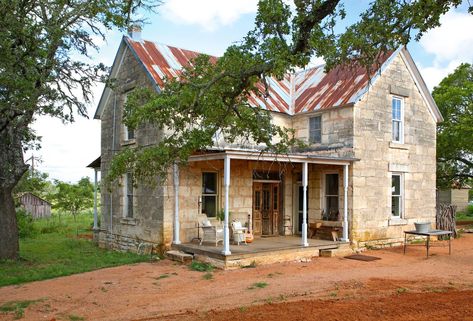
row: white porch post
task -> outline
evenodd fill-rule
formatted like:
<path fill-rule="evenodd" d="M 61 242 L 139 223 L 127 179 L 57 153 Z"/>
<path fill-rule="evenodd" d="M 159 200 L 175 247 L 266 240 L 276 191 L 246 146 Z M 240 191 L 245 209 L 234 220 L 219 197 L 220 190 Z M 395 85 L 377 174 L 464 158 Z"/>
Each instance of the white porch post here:
<path fill-rule="evenodd" d="M 174 163 L 173 170 L 173 174 L 174 196 L 174 215 L 173 236 L 173 244 L 181 244 L 180 237 L 180 233 L 179 212 L 179 168 L 177 163 Z"/>
<path fill-rule="evenodd" d="M 98 230 L 98 221 L 97 202 L 97 192 L 98 178 L 97 180 L 98 174 L 98 169 L 96 168 L 94 168 L 94 215 L 93 230 Z"/>
<path fill-rule="evenodd" d="M 302 175 L 303 197 L 303 212 L 302 233 L 302 246 L 306 247 L 307 245 L 308 247 L 307 234 L 307 196 L 308 174 L 308 164 L 309 163 L 305 162 L 301 165 L 303 165 Z"/>
<path fill-rule="evenodd" d="M 230 160 L 229 156 L 225 156 L 224 161 L 224 199 L 224 235 L 223 248 L 222 255 L 230 255 L 231 253 L 230 249 L 229 236 L 229 228 L 228 224 L 229 218 L 229 198 L 230 176 Z"/>
<path fill-rule="evenodd" d="M 344 178 L 344 201 L 343 222 L 343 234 L 342 241 L 347 242 L 349 242 L 348 231 L 348 175 L 349 165 L 344 165 L 344 172 L 343 170 Z"/>

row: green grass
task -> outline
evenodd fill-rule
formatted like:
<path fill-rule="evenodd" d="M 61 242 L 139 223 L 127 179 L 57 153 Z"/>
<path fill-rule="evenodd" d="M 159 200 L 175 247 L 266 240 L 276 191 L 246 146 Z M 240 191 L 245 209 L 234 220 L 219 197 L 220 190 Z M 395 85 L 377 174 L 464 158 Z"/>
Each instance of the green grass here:
<path fill-rule="evenodd" d="M 72 321 L 81 321 L 85 320 L 85 318 L 80 316 L 74 315 L 69 315 L 69 320 Z"/>
<path fill-rule="evenodd" d="M 15 319 L 19 319 L 23 317 L 24 315 L 24 309 L 25 309 L 30 305 L 43 300 L 25 300 L 23 301 L 11 301 L 4 304 L 0 306 L 0 310 L 3 314 L 4 313 L 14 312 Z"/>
<path fill-rule="evenodd" d="M 200 262 L 196 261 L 193 261 L 189 267 L 192 270 L 202 272 L 211 272 L 213 271 L 215 267 L 209 263 Z"/>
<path fill-rule="evenodd" d="M 150 258 L 131 253 L 124 253 L 100 249 L 89 238 L 91 234 L 90 228 L 93 218 L 91 214 L 80 214 L 76 223 L 70 215 L 61 215 L 60 221 L 58 216 L 49 219 L 34 221 L 35 230 L 40 231 L 33 237 L 20 239 L 20 261 L 0 261 L 0 286 L 3 286 L 63 276 L 90 271 L 102 268 L 146 261 Z"/>
<path fill-rule="evenodd" d="M 203 275 L 203 279 L 208 280 L 214 279 L 213 278 L 213 274 L 209 272 L 208 272 Z"/>
<path fill-rule="evenodd" d="M 257 282 L 253 284 L 249 287 L 247 288 L 251 290 L 252 289 L 260 288 L 264 288 L 268 286 L 268 283 L 264 282 Z"/>
<path fill-rule="evenodd" d="M 469 204 L 465 211 L 460 211 L 456 213 L 456 221 L 464 221 L 473 220 L 473 205 Z"/>

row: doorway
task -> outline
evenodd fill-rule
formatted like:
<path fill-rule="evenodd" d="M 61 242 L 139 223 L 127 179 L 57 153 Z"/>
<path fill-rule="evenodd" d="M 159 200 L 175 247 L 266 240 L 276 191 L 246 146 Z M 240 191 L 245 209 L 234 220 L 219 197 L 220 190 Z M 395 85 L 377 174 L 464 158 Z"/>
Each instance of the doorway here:
<path fill-rule="evenodd" d="M 298 214 L 298 218 L 297 233 L 302 233 L 303 213 L 303 187 L 302 185 L 298 185 L 298 192 L 297 196 L 298 201 L 297 206 Z M 306 193 L 307 213 L 309 209 L 308 206 L 308 189 L 307 187 Z"/>
<path fill-rule="evenodd" d="M 281 199 L 280 198 L 280 182 L 253 182 L 253 232 L 255 236 L 273 236 L 278 235 L 278 223 Z"/>

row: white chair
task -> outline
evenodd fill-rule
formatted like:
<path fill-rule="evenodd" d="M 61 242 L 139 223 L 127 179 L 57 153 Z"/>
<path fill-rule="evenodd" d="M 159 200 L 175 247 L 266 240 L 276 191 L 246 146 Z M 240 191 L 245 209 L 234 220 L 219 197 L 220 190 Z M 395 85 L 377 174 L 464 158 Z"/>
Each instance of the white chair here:
<path fill-rule="evenodd" d="M 241 242 L 243 242 L 247 245 L 246 240 L 247 228 L 242 226 L 241 222 L 239 221 L 234 221 L 231 223 L 233 235 L 233 241 L 240 245 Z"/>
<path fill-rule="evenodd" d="M 215 246 L 217 246 L 219 241 L 221 241 L 223 245 L 223 236 L 224 232 L 223 227 L 219 226 L 212 226 L 211 222 L 205 219 L 202 223 L 201 227 L 203 231 L 203 233 L 201 241 L 200 240 L 200 244 L 201 246 L 204 241 L 207 242 L 215 242 Z"/>

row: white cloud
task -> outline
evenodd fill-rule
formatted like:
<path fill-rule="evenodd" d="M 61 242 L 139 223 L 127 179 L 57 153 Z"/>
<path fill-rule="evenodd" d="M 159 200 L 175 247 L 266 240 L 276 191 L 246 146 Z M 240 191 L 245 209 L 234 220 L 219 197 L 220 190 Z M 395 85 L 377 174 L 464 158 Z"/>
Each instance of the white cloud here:
<path fill-rule="evenodd" d="M 420 41 L 420 46 L 428 53 L 434 56 L 431 66 L 420 66 L 421 72 L 429 88 L 432 89 L 446 76 L 453 71 L 461 62 L 473 62 L 473 15 L 463 12 L 452 10 L 441 18 L 441 26 L 426 33 Z"/>
<path fill-rule="evenodd" d="M 430 31 L 420 40 L 420 44 L 427 52 L 435 55 L 435 59 L 440 62 L 445 61 L 449 61 L 453 59 L 467 60 L 471 60 L 473 57 L 473 15 L 467 13 L 459 12 L 452 10 L 441 18 L 441 26 Z"/>
<path fill-rule="evenodd" d="M 258 0 L 202 0 L 198 1 L 192 0 L 169 0 L 164 3 L 160 9 L 164 18 L 175 23 L 190 24 L 197 25 L 208 31 L 212 31 L 221 26 L 226 26 L 231 24 L 237 20 L 242 15 L 256 12 Z"/>

